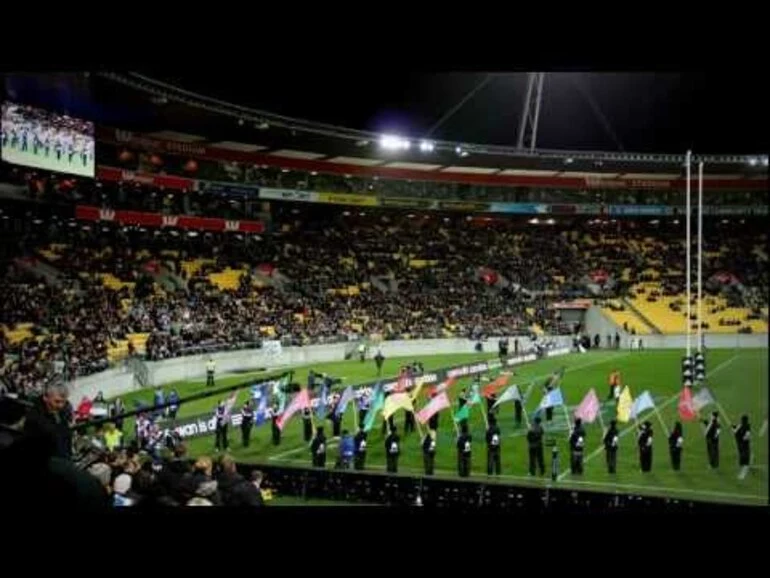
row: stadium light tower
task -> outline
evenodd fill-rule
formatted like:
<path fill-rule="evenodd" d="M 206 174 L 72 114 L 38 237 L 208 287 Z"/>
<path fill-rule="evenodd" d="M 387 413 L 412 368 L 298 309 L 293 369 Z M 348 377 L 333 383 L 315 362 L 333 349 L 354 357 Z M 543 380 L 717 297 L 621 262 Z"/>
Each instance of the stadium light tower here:
<path fill-rule="evenodd" d="M 534 151 L 536 147 L 538 126 L 544 79 L 545 73 L 528 73 L 527 89 L 522 111 L 517 142 L 517 148 L 521 150 L 527 148 L 531 151 Z"/>

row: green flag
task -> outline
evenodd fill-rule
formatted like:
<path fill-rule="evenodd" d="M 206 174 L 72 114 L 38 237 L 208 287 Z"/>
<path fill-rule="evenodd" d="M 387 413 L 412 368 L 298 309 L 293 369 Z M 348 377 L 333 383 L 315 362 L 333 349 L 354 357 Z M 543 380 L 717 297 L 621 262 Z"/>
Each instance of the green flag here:
<path fill-rule="evenodd" d="M 458 409 L 454 416 L 454 421 L 457 423 L 461 422 L 461 421 L 469 419 L 469 404 L 465 404 L 462 408 Z"/>
<path fill-rule="evenodd" d="M 370 408 L 365 417 L 364 424 L 364 431 L 369 432 L 373 426 L 378 412 L 383 408 L 385 400 L 384 392 L 380 383 L 378 384 L 371 403 Z"/>
<path fill-rule="evenodd" d="M 474 405 L 482 402 L 482 398 L 478 389 L 479 388 L 476 388 L 467 404 L 470 405 Z"/>

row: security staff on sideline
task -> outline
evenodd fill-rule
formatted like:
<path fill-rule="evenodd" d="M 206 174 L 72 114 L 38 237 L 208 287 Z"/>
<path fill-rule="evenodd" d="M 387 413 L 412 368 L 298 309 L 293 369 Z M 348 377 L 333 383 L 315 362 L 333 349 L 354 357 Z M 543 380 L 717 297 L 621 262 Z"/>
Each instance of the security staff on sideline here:
<path fill-rule="evenodd" d="M 462 424 L 460 434 L 457 441 L 458 463 L 458 473 L 459 477 L 466 477 L 470 476 L 471 464 L 472 437 L 469 432 L 467 422 Z"/>
<path fill-rule="evenodd" d="M 617 422 L 614 418 L 610 423 L 609 427 L 603 438 L 603 443 L 605 450 L 608 473 L 612 474 L 616 474 L 617 457 L 619 434 L 617 426 Z"/>
<path fill-rule="evenodd" d="M 385 440 L 385 446 L 387 470 L 388 473 L 397 473 L 398 467 L 398 460 L 400 453 L 400 438 L 395 427 L 390 430 L 390 433 Z"/>
<path fill-rule="evenodd" d="M 431 476 L 434 474 L 435 466 L 436 442 L 436 430 L 428 430 L 422 442 L 422 448 L 425 476 Z"/>
<path fill-rule="evenodd" d="M 489 415 L 489 426 L 486 433 L 487 455 L 487 475 L 501 475 L 501 432 L 494 415 Z"/>
<path fill-rule="evenodd" d="M 681 422 L 676 422 L 668 440 L 670 454 L 673 471 L 679 471 L 681 467 L 681 461 L 683 445 L 683 432 Z"/>
<path fill-rule="evenodd" d="M 254 411 L 251 400 L 248 400 L 244 405 L 241 411 L 241 425 L 242 441 L 243 447 L 248 447 L 250 442 L 250 436 L 254 421 Z"/>
<path fill-rule="evenodd" d="M 541 423 L 541 419 L 538 415 L 534 420 L 533 424 L 527 434 L 527 439 L 529 451 L 529 475 L 534 476 L 535 474 L 536 465 L 541 476 L 545 474 L 543 440 L 544 432 Z"/>
<path fill-rule="evenodd" d="M 214 375 L 215 371 L 216 363 L 212 357 L 206 364 L 206 372 L 207 378 L 206 387 L 212 387 L 215 385 L 214 380 Z"/>
<path fill-rule="evenodd" d="M 715 469 L 719 467 L 719 437 L 721 430 L 720 424 L 719 423 L 718 412 L 714 411 L 709 421 L 704 421 L 706 428 L 705 434 L 709 464 L 712 469 Z"/>

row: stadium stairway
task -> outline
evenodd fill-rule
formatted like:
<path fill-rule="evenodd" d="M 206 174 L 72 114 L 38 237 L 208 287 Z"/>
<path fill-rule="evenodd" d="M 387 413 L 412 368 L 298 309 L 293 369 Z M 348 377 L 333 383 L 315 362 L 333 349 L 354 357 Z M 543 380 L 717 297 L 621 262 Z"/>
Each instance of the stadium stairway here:
<path fill-rule="evenodd" d="M 624 298 L 622 302 L 629 312 L 630 311 L 634 316 L 634 320 L 640 321 L 644 326 L 640 329 L 639 325 L 634 325 L 637 334 L 661 334 L 662 332 L 660 328 L 646 315 L 629 300 Z"/>

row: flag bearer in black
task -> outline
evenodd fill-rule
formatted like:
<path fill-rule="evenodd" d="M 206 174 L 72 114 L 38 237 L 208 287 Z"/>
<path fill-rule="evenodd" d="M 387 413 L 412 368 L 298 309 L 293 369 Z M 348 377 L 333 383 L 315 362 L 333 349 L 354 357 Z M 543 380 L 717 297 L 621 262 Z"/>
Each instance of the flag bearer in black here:
<path fill-rule="evenodd" d="M 580 418 L 576 418 L 574 426 L 569 439 L 571 463 L 570 469 L 573 475 L 583 475 L 583 459 L 585 440 L 585 431 Z"/>
<path fill-rule="evenodd" d="M 469 432 L 467 423 L 463 423 L 461 427 L 461 431 L 457 441 L 458 463 L 458 475 L 461 477 L 467 477 L 470 475 L 471 465 L 471 449 L 472 437 Z"/>
<path fill-rule="evenodd" d="M 370 406 L 370 397 L 368 394 L 364 394 L 361 399 L 359 403 L 358 416 L 358 424 L 364 424 L 366 416 Z"/>
<path fill-rule="evenodd" d="M 617 456 L 619 437 L 617 425 L 617 421 L 612 419 L 609 427 L 603 438 L 603 443 L 605 450 L 608 473 L 612 474 L 616 474 Z"/>
<path fill-rule="evenodd" d="M 536 465 L 541 476 L 545 474 L 543 440 L 544 433 L 541 423 L 541 419 L 538 415 L 534 420 L 533 424 L 527 434 L 527 438 L 529 451 L 529 474 L 534 476 Z"/>
<path fill-rule="evenodd" d="M 324 434 L 323 427 L 318 427 L 316 435 L 312 440 L 310 448 L 312 456 L 312 463 L 313 467 L 321 468 L 325 468 L 326 458 L 326 438 Z"/>
<path fill-rule="evenodd" d="M 468 400 L 468 395 L 467 390 L 468 389 L 464 388 L 458 397 L 458 410 L 463 408 L 467 404 Z M 464 425 L 467 426 L 467 419 L 464 419 L 459 422 L 461 427 Z"/>
<path fill-rule="evenodd" d="M 437 431 L 439 426 L 439 416 L 440 412 L 436 412 L 429 418 L 428 422 L 428 426 L 430 430 Z M 435 390 L 431 394 L 431 399 L 438 395 Z"/>
<path fill-rule="evenodd" d="M 500 475 L 501 471 L 501 436 L 500 429 L 496 422 L 495 415 L 489 415 L 489 426 L 486 433 L 487 453 L 487 475 Z"/>
<path fill-rule="evenodd" d="M 380 349 L 379 351 L 379 348 L 374 358 L 377 370 L 377 377 L 381 376 L 382 371 L 382 367 L 385 359 Z"/>
<path fill-rule="evenodd" d="M 243 447 L 248 447 L 250 442 L 250 436 L 254 421 L 254 412 L 251 400 L 249 400 L 244 405 L 241 411 L 241 430 Z"/>
<path fill-rule="evenodd" d="M 672 467 L 674 471 L 680 471 L 683 445 L 683 432 L 681 422 L 676 422 L 668 440 Z"/>
<path fill-rule="evenodd" d="M 400 439 L 394 426 L 391 430 L 385 441 L 385 446 L 387 469 L 387 473 L 397 473 L 398 467 L 398 460 L 400 453 Z"/>
<path fill-rule="evenodd" d="M 514 399 L 514 412 L 515 420 L 517 428 L 521 426 L 522 416 L 522 403 L 520 399 Z"/>
<path fill-rule="evenodd" d="M 432 476 L 434 473 L 435 465 L 436 443 L 436 430 L 428 430 L 422 442 L 422 448 L 425 476 Z"/>
<path fill-rule="evenodd" d="M 651 423 L 649 421 L 645 421 L 640 427 L 637 442 L 639 450 L 640 464 L 641 471 L 645 473 L 650 472 L 652 467 L 653 447 L 653 432 Z"/>
<path fill-rule="evenodd" d="M 309 442 L 312 437 L 312 431 L 313 427 L 312 422 L 312 409 L 305 407 L 302 412 L 303 428 L 303 438 L 305 442 Z"/>
<path fill-rule="evenodd" d="M 405 409 L 404 431 L 405 435 L 415 430 L 415 417 L 413 412 L 406 410 Z"/>
<path fill-rule="evenodd" d="M 333 437 L 340 437 L 342 417 L 342 415 L 338 415 L 336 411 L 337 408 L 336 403 L 334 407 L 330 412 L 328 417 L 332 423 L 333 433 Z"/>
<path fill-rule="evenodd" d="M 492 416 L 496 412 L 496 408 L 494 408 L 494 405 L 497 401 L 497 397 L 496 393 L 492 392 L 487 399 L 487 412 L 488 418 Z"/>
<path fill-rule="evenodd" d="M 737 443 L 739 460 L 739 466 L 741 467 L 740 478 L 743 479 L 748 472 L 750 460 L 750 429 L 749 420 L 747 415 L 742 415 L 740 426 L 733 426 L 734 435 Z"/>
<path fill-rule="evenodd" d="M 278 403 L 274 403 L 272 407 L 271 427 L 272 431 L 272 444 L 276 446 L 280 445 L 281 437 L 281 431 L 277 424 L 277 421 L 280 416 L 279 411 L 279 407 Z"/>
<path fill-rule="evenodd" d="M 226 451 L 228 447 L 228 439 L 227 435 L 228 423 L 228 417 L 226 413 L 224 402 L 220 402 L 217 406 L 215 413 L 215 451 Z"/>
<path fill-rule="evenodd" d="M 706 426 L 705 438 L 706 436 L 707 451 L 710 467 L 715 470 L 719 465 L 719 437 L 721 429 L 718 417 L 718 412 L 714 411 L 709 421 L 703 421 Z"/>
<path fill-rule="evenodd" d="M 360 427 L 354 439 L 354 469 L 360 471 L 364 469 L 366 456 L 367 444 L 367 433 Z"/>

